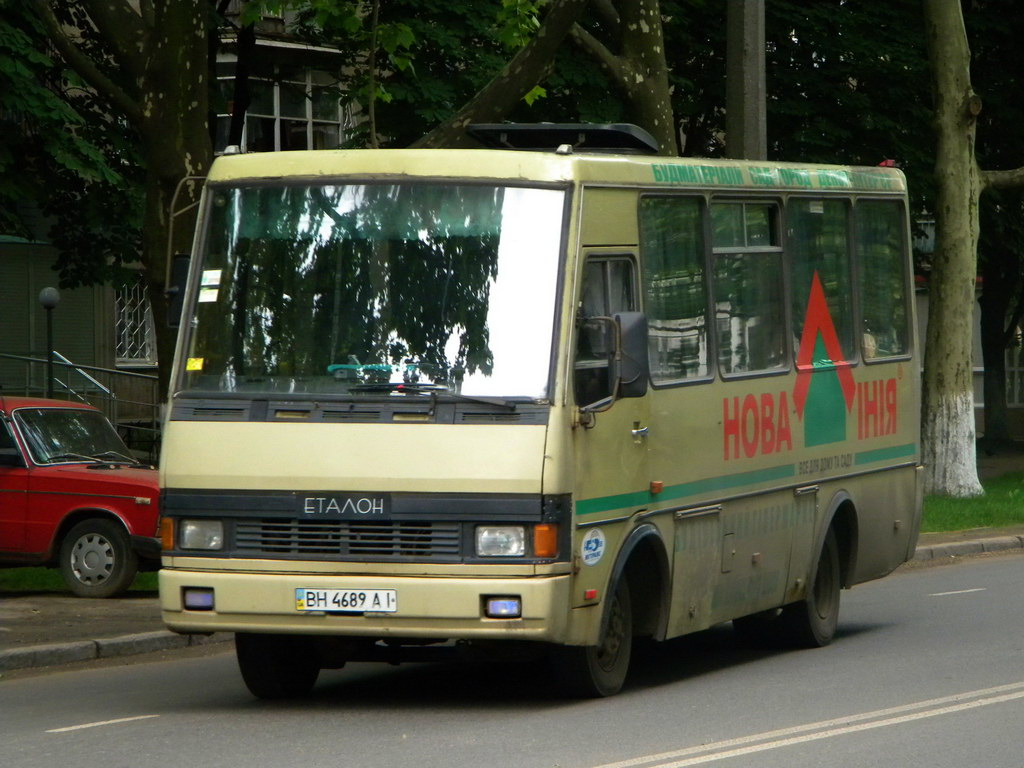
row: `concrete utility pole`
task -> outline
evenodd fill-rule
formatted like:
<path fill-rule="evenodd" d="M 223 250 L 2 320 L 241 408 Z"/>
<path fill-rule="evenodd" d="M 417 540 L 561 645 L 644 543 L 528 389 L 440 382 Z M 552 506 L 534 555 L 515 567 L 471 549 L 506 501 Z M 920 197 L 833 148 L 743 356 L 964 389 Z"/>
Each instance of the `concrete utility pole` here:
<path fill-rule="evenodd" d="M 726 156 L 735 159 L 767 159 L 765 52 L 764 0 L 727 0 L 727 74 L 726 115 Z"/>

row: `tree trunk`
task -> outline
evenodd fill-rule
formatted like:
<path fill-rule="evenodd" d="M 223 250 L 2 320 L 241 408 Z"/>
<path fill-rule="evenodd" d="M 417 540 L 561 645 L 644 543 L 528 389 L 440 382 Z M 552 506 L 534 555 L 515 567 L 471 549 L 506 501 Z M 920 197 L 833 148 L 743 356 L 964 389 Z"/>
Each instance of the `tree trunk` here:
<path fill-rule="evenodd" d="M 629 119 L 647 130 L 659 143 L 661 155 L 678 156 L 678 133 L 671 101 L 659 0 L 624 0 L 617 5 L 622 10 L 615 22 L 616 36 L 621 38 L 621 53 L 615 53 L 601 40 L 580 26 L 573 28 L 573 41 L 597 63 L 628 105 Z"/>
<path fill-rule="evenodd" d="M 972 369 L 972 313 L 974 302 L 978 232 L 978 205 L 981 188 L 980 170 L 974 155 L 976 119 L 981 103 L 971 88 L 969 67 L 970 56 L 959 2 L 944 0 L 924 0 L 927 41 L 934 89 L 935 107 L 937 200 L 936 204 L 937 244 L 930 283 L 928 322 L 925 353 L 922 434 L 926 492 L 966 498 L 984 493 L 977 475 Z"/>
<path fill-rule="evenodd" d="M 658 140 L 661 154 L 675 156 L 679 154 L 677 128 L 672 107 L 659 0 L 625 0 L 621 4 L 623 56 L 631 64 L 628 68 L 632 73 L 632 83 L 625 83 L 633 120 Z"/>
<path fill-rule="evenodd" d="M 195 209 L 171 221 L 171 202 L 180 180 L 186 176 L 205 176 L 212 161 L 212 148 L 208 125 L 208 86 L 204 71 L 196 68 L 205 62 L 208 29 L 206 0 L 180 0 L 172 3 L 157 4 L 146 70 L 151 74 L 144 83 L 140 101 L 149 108 L 144 110 L 140 130 L 147 173 L 147 186 L 142 258 L 148 283 L 148 293 L 155 316 L 161 393 L 167 393 L 176 339 L 176 330 L 167 326 L 165 289 L 168 253 L 190 253 L 195 225 Z M 188 184 L 183 187 L 177 206 L 179 210 L 198 199 L 199 184 Z"/>

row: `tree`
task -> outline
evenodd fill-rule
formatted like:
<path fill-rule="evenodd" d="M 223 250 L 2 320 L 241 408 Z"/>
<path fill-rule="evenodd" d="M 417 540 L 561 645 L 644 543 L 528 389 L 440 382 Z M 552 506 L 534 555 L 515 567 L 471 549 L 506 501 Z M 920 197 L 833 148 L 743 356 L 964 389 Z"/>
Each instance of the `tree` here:
<path fill-rule="evenodd" d="M 49 37 L 66 64 L 106 103 L 112 120 L 124 120 L 137 133 L 145 177 L 145 192 L 141 260 L 152 310 L 160 320 L 166 315 L 165 278 L 168 250 L 187 252 L 191 243 L 192 228 L 188 220 L 180 219 L 173 224 L 174 241 L 169 243 L 171 232 L 171 204 L 182 178 L 205 175 L 213 157 L 208 125 L 208 35 L 211 19 L 210 0 L 141 0 L 135 3 L 130 0 L 30 0 Z M 167 385 L 175 335 L 161 321 L 157 323 L 157 350 L 162 384 Z M 192 198 L 199 188 L 186 185 L 185 194 Z M 84 44 L 94 34 L 99 45 Z"/>
<path fill-rule="evenodd" d="M 971 347 L 972 321 L 979 233 L 979 201 L 983 190 L 1024 186 L 1024 168 L 1008 171 L 983 171 L 975 155 L 977 121 L 983 104 L 971 86 L 970 53 L 960 4 L 942 0 L 924 0 L 926 35 L 935 100 L 936 164 L 936 243 L 929 302 L 930 314 L 926 341 L 922 424 L 926 491 L 964 497 L 982 493 L 976 469 Z"/>
<path fill-rule="evenodd" d="M 1024 309 L 1024 189 L 987 190 L 980 200 L 980 232 L 978 256 L 982 280 L 980 297 L 981 339 L 984 374 L 984 450 L 997 451 L 1010 441 L 1006 362 L 1007 350 L 1020 344 L 1019 329 Z M 1019 92 L 1024 82 L 1024 49 L 1018 43 L 1024 33 L 1024 15 L 1005 14 L 1003 6 L 993 3 L 974 3 L 965 18 L 972 55 L 972 76 L 985 103 L 978 120 L 978 160 L 984 166 L 1009 168 L 1024 164 L 1024 147 L 1019 138 L 1020 125 L 1024 122 L 1024 101 L 1011 95 Z"/>
<path fill-rule="evenodd" d="M 530 92 L 542 81 L 559 48 L 590 0 L 553 0 L 549 9 L 536 33 L 496 75 L 461 108 L 412 146 L 421 147 L 462 146 L 472 144 L 465 131 L 468 124 L 484 122 L 499 122 Z"/>
<path fill-rule="evenodd" d="M 49 237 L 60 252 L 61 287 L 71 287 L 98 279 L 116 279 L 120 263 L 134 260 L 137 248 L 132 199 L 137 189 L 134 183 L 131 138 L 99 108 L 93 94 L 67 78 L 58 63 L 46 53 L 45 34 L 37 16 L 24 6 L 3 1 L 0 16 L 0 166 L 0 232 L 31 238 L 40 234 L 29 229 L 23 217 L 34 206 L 55 222 Z M 116 216 L 111 215 L 111 201 L 116 201 Z"/>
<path fill-rule="evenodd" d="M 352 79 L 362 107 L 373 114 L 373 138 L 381 132 L 396 145 L 411 144 L 418 147 L 474 146 L 464 130 L 470 123 L 497 122 L 522 113 L 524 103 L 535 107 L 536 117 L 553 115 L 557 110 L 545 110 L 541 82 L 558 81 L 557 70 L 566 65 L 565 42 L 570 39 L 591 58 L 589 82 L 599 82 L 606 93 L 610 84 L 624 103 L 623 118 L 640 124 L 657 138 L 665 154 L 678 154 L 659 4 L 656 0 L 511 0 L 492 2 L 493 16 L 481 11 L 481 3 L 463 0 L 441 5 L 420 0 L 396 0 L 385 4 L 320 0 L 294 0 L 267 4 L 272 7 L 290 6 L 306 23 L 303 33 L 323 42 L 325 37 L 348 53 L 348 68 L 366 76 Z M 495 52 L 503 48 L 516 51 L 508 62 Z M 379 40 L 386 65 L 376 65 L 377 44 Z M 565 123 L 565 109 L 554 118 Z M 489 80 L 479 78 L 481 72 L 493 73 Z"/>

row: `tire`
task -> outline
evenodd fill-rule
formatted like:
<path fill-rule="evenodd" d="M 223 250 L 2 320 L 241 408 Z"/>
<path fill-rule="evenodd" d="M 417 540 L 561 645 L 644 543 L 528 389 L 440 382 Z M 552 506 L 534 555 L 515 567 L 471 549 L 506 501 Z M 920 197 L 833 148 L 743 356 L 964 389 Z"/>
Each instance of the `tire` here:
<path fill-rule="evenodd" d="M 626 577 L 622 575 L 606 609 L 610 612 L 604 620 L 604 628 L 598 646 L 566 646 L 553 649 L 552 660 L 555 675 L 565 693 L 574 697 L 596 698 L 614 695 L 622 688 L 628 672 L 633 642 L 632 632 L 633 628 L 631 601 Z"/>
<path fill-rule="evenodd" d="M 741 641 L 754 646 L 775 648 L 784 647 L 809 648 L 826 646 L 833 640 L 837 626 L 840 604 L 841 579 L 838 546 L 834 532 L 831 528 L 826 536 L 813 579 L 809 586 L 804 600 L 773 610 L 733 620 L 734 630 Z"/>
<path fill-rule="evenodd" d="M 237 633 L 235 638 L 236 654 L 240 672 L 247 687 L 254 696 L 264 699 L 281 699 L 303 697 L 311 691 L 319 675 L 320 667 L 319 658 L 311 641 L 307 638 L 285 635 Z"/>
<path fill-rule="evenodd" d="M 133 581 L 138 570 L 138 557 L 131 547 L 127 532 L 119 523 L 109 519 L 96 518 L 83 521 L 73 526 L 61 543 L 59 568 L 65 583 L 75 595 L 88 598 L 105 598 L 118 595 L 126 591 Z"/>

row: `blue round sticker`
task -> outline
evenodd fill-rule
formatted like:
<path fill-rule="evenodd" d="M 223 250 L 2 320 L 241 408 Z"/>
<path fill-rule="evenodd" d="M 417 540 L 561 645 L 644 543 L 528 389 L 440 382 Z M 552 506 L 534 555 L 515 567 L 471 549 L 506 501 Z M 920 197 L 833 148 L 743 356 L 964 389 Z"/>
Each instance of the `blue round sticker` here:
<path fill-rule="evenodd" d="M 596 565 L 602 558 L 605 552 L 606 542 L 605 536 L 601 530 L 596 528 L 590 530 L 583 538 L 581 546 L 581 557 L 584 564 L 588 566 Z"/>

